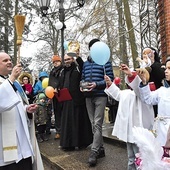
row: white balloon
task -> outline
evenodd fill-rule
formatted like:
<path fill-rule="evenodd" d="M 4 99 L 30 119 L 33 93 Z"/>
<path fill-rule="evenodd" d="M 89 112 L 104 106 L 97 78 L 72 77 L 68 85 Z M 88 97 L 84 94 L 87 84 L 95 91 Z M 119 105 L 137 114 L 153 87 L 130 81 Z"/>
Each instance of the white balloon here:
<path fill-rule="evenodd" d="M 59 21 L 56 23 L 56 29 L 58 30 L 62 29 L 63 25 L 63 23 Z"/>

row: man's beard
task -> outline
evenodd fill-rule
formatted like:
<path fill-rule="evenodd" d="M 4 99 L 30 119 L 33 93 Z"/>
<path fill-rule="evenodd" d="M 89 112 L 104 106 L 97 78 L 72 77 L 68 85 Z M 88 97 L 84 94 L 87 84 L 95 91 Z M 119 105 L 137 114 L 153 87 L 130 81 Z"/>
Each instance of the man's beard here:
<path fill-rule="evenodd" d="M 71 65 L 71 63 L 67 63 L 66 65 L 65 63 L 65 67 L 70 67 Z"/>

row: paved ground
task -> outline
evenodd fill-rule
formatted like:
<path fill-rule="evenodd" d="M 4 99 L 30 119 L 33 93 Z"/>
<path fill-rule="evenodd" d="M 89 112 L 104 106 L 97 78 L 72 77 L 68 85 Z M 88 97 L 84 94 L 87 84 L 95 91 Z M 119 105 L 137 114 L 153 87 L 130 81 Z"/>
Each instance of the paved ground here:
<path fill-rule="evenodd" d="M 106 152 L 106 157 L 99 159 L 96 167 L 92 167 L 92 168 L 88 166 L 87 162 L 90 151 L 90 146 L 87 148 L 83 150 L 78 150 L 66 152 L 60 149 L 59 148 L 59 140 L 54 140 L 55 131 L 53 130 L 51 131 L 52 133 L 48 142 L 39 143 L 40 150 L 42 155 L 44 164 L 45 166 L 45 170 L 57 169 L 68 170 L 92 170 L 90 169 L 99 170 L 126 170 L 127 168 L 127 158 L 126 147 L 125 143 L 122 142 L 111 136 L 111 134 L 112 126 L 107 126 L 109 127 L 105 126 L 103 128 L 104 144 Z"/>

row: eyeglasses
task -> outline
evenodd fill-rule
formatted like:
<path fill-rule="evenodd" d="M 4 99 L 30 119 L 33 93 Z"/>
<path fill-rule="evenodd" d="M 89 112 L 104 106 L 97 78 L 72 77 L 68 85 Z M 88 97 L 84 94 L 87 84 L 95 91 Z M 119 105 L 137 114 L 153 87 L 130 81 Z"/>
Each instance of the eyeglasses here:
<path fill-rule="evenodd" d="M 68 59 L 64 59 L 64 61 L 68 61 L 73 59 L 71 58 L 66 58 Z"/>

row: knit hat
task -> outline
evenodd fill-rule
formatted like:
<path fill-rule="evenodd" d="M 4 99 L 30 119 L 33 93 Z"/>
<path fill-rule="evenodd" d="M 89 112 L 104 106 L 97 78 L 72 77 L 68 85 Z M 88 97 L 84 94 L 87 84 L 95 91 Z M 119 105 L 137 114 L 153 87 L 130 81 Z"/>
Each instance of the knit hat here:
<path fill-rule="evenodd" d="M 59 61 L 61 62 L 61 58 L 57 55 L 54 55 L 52 58 L 52 62 Z"/>
<path fill-rule="evenodd" d="M 46 97 L 47 96 L 43 93 L 40 93 L 38 96 L 39 101 L 41 99 L 45 99 Z"/>
<path fill-rule="evenodd" d="M 95 42 L 101 41 L 100 40 L 96 38 L 94 39 L 93 39 L 90 41 L 88 47 L 89 45 L 89 51 L 91 47 Z"/>

